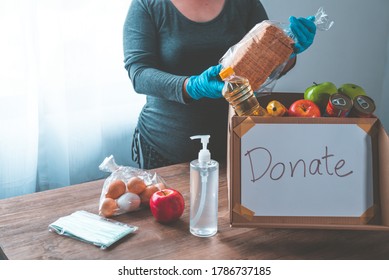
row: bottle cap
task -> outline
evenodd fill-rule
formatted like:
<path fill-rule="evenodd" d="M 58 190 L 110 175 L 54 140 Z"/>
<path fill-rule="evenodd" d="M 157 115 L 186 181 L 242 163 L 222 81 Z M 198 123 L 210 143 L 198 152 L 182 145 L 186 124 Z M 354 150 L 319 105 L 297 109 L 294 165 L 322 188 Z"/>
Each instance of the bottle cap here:
<path fill-rule="evenodd" d="M 190 136 L 191 140 L 197 139 L 201 139 L 202 147 L 203 148 L 199 151 L 198 158 L 199 162 L 202 163 L 206 163 L 210 161 L 211 160 L 211 156 L 210 152 L 207 148 L 207 145 L 209 142 L 210 135 L 197 135 L 193 136 Z"/>
<path fill-rule="evenodd" d="M 219 77 L 220 76 L 222 80 L 224 80 L 230 76 L 234 74 L 234 71 L 232 67 L 228 67 L 224 69 L 219 73 Z"/>

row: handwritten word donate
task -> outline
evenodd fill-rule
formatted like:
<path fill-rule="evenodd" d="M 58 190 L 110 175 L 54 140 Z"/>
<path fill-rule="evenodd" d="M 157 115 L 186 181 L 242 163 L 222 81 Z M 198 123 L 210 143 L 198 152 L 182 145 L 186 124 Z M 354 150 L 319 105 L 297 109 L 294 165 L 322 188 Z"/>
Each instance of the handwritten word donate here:
<path fill-rule="evenodd" d="M 271 151 L 264 147 L 256 147 L 248 151 L 243 155 L 248 157 L 250 162 L 252 177 L 251 181 L 255 182 L 267 176 L 272 180 L 278 180 L 286 176 L 293 178 L 296 174 L 307 178 L 307 175 L 314 176 L 320 176 L 325 175 L 330 176 L 345 177 L 350 175 L 354 172 L 351 170 L 344 170 L 346 165 L 346 159 L 341 159 L 337 160 L 335 155 L 330 153 L 328 147 L 325 145 L 324 153 L 322 157 L 306 160 L 308 159 L 299 159 L 294 162 L 290 161 L 273 163 L 273 156 Z"/>

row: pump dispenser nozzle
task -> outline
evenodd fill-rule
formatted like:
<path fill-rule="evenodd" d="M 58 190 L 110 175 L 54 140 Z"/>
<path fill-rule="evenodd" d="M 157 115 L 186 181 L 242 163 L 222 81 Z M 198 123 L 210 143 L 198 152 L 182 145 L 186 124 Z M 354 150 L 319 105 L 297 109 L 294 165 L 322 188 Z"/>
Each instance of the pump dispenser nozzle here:
<path fill-rule="evenodd" d="M 210 135 L 196 135 L 190 137 L 191 140 L 198 139 L 200 139 L 202 144 L 202 148 L 199 152 L 198 157 L 199 162 L 202 163 L 206 163 L 210 161 L 211 160 L 211 156 L 210 152 L 207 148 L 207 145 L 209 142 Z"/>

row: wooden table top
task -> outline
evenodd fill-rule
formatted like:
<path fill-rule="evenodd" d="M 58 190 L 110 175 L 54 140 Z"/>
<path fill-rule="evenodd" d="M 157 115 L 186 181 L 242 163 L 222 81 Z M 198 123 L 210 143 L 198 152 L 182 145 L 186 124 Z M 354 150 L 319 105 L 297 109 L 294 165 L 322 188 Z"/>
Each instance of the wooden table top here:
<path fill-rule="evenodd" d="M 313 259 L 389 259 L 389 233 L 381 231 L 369 231 L 294 229 L 231 228 L 229 222 L 226 168 L 222 165 L 220 173 L 218 234 L 209 238 L 201 238 L 191 235 L 189 231 L 189 163 L 184 163 L 154 170 L 164 178 L 169 186 L 178 190 L 183 194 L 186 204 L 184 213 L 178 222 L 172 225 L 163 225 L 155 222 L 148 208 L 114 217 L 118 221 L 134 225 L 140 227 L 137 231 L 106 250 L 48 231 L 48 225 L 60 217 L 68 215 L 78 210 L 84 210 L 94 213 L 98 213 L 99 200 L 104 180 L 100 180 L 53 190 L 0 200 L 0 246 L 8 259 L 83 259 L 139 259 L 250 259 L 296 259 L 300 260 Z"/>

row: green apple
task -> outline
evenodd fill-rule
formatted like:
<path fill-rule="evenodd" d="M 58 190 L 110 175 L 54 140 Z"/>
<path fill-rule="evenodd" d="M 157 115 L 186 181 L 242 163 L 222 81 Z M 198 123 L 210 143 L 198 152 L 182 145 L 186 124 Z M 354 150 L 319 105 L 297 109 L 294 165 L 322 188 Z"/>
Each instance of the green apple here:
<path fill-rule="evenodd" d="M 366 95 L 366 93 L 364 89 L 360 86 L 355 84 L 349 83 L 348 83 L 340 86 L 338 90 L 340 94 L 341 93 L 345 94 L 348 96 L 353 100 L 356 96 L 361 95 Z"/>
<path fill-rule="evenodd" d="M 306 89 L 304 93 L 304 99 L 313 101 L 313 102 L 319 106 L 321 110 L 324 110 L 328 102 L 330 95 L 334 94 L 338 92 L 338 90 L 334 83 L 330 82 L 324 82 L 319 84 L 315 83 L 311 86 Z"/>

